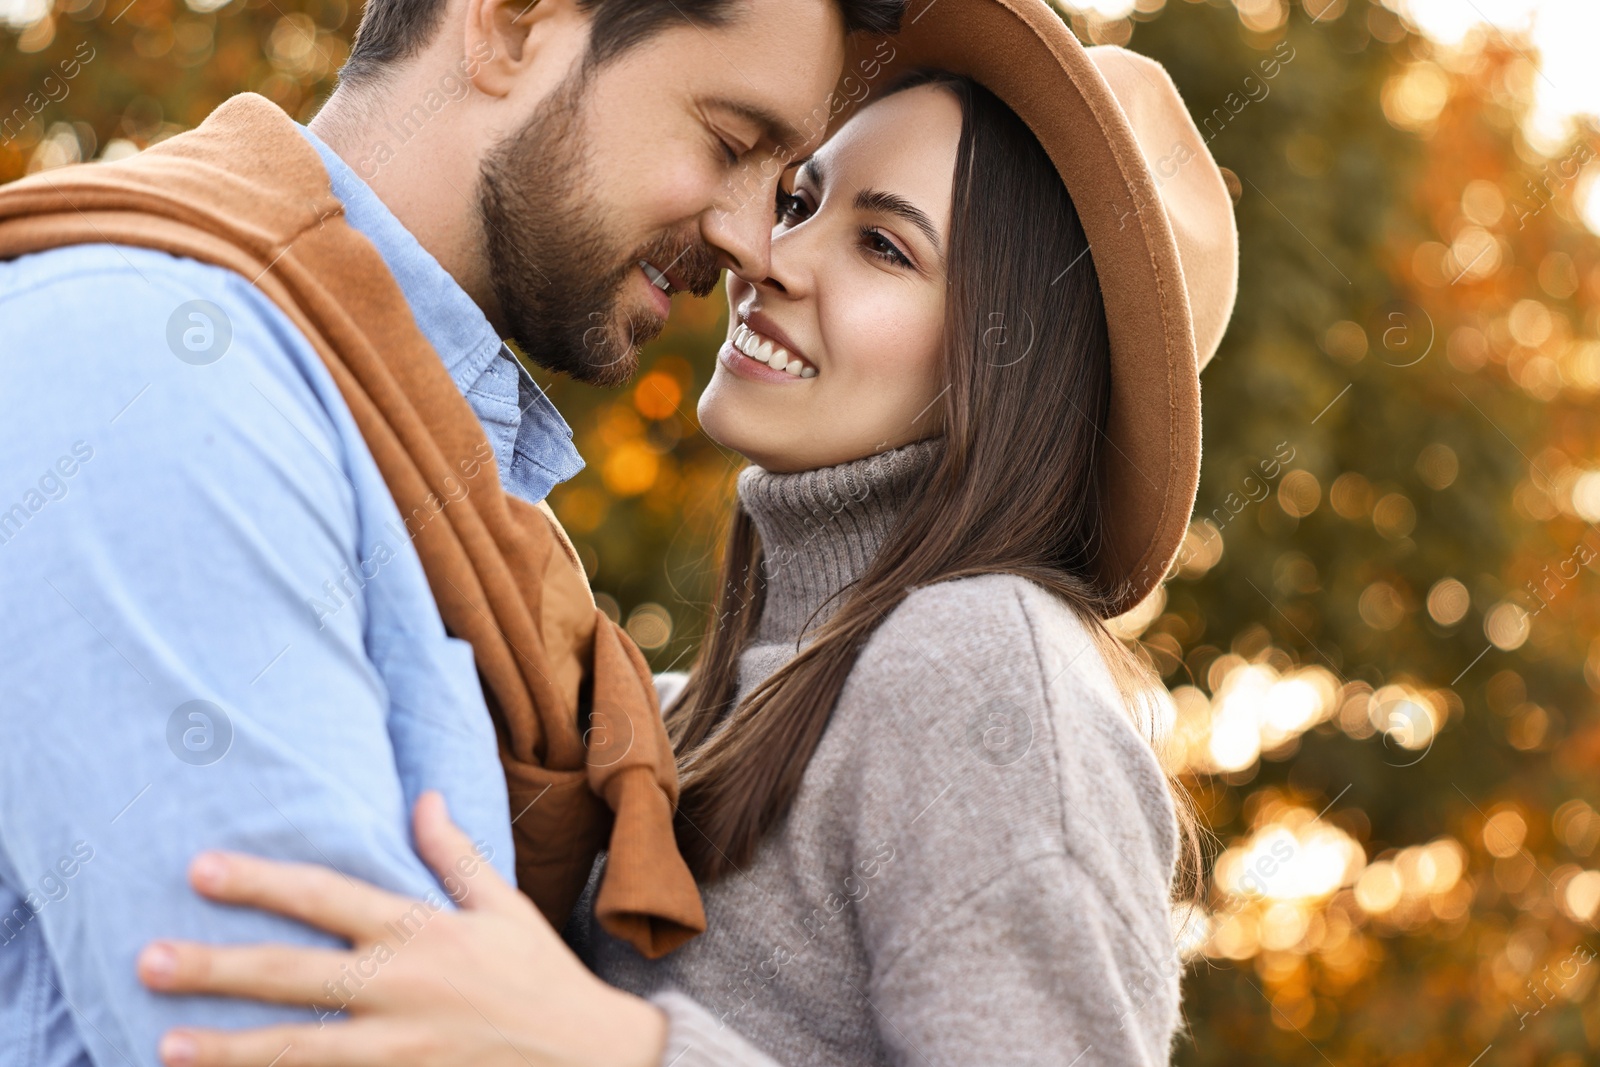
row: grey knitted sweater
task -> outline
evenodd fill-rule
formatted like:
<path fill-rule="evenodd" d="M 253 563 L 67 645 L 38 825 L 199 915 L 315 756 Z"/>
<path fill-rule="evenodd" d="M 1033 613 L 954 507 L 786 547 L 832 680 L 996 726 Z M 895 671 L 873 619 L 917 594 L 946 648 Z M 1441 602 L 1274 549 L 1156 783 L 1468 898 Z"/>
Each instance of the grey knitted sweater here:
<path fill-rule="evenodd" d="M 648 997 L 669 1015 L 669 1038 L 662 1067 L 861 1065 L 1142 1065 L 1167 1063 L 1178 1023 L 1179 975 L 1167 904 L 1178 839 L 1173 809 L 1154 753 L 1133 727 L 1086 629 L 1070 608 L 1027 579 L 984 575 L 919 588 L 891 613 L 863 648 L 789 812 L 741 873 L 702 887 L 708 929 L 679 950 L 652 962 L 598 927 L 591 908 L 603 856 L 565 934 L 588 965 L 614 986 Z M 757 639 L 740 659 L 740 697 L 792 655 L 815 608 L 861 573 L 885 538 L 938 446 L 920 442 L 839 466 L 789 475 L 745 468 L 737 489 L 762 538 L 769 584 Z M 656 679 L 666 707 L 682 685 L 681 674 Z"/>

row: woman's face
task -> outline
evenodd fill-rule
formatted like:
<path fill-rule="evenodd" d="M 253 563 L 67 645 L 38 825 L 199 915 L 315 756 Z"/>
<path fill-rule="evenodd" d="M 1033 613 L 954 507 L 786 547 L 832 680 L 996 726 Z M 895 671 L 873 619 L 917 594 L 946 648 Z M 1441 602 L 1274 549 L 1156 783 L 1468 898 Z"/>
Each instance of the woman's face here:
<path fill-rule="evenodd" d="M 770 471 L 791 472 L 839 464 L 939 433 L 940 356 L 946 287 L 944 261 L 949 231 L 953 176 L 961 124 L 961 107 L 949 90 L 931 85 L 905 90 L 863 109 L 796 171 L 773 232 L 770 276 L 754 285 L 729 275 L 730 335 L 719 351 L 715 375 L 698 402 L 699 419 L 708 436 Z"/>

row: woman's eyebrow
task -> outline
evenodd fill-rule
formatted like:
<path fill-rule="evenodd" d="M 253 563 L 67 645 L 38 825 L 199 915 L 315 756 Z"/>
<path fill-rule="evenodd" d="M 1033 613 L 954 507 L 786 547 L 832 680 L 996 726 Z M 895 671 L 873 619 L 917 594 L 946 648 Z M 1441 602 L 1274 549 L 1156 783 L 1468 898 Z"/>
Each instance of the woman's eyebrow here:
<path fill-rule="evenodd" d="M 937 228 L 929 217 L 909 201 L 899 195 L 877 190 L 857 190 L 853 203 L 856 210 L 893 215 L 916 227 L 942 256 L 942 242 Z M 826 173 L 820 160 L 814 155 L 801 162 L 800 171 L 808 174 L 813 182 L 821 189 L 826 183 Z"/>
<path fill-rule="evenodd" d="M 922 211 L 906 199 L 896 194 L 872 189 L 858 190 L 853 203 L 857 210 L 893 215 L 903 220 L 918 229 L 937 251 L 942 248 L 939 232 L 930 218 Z"/>

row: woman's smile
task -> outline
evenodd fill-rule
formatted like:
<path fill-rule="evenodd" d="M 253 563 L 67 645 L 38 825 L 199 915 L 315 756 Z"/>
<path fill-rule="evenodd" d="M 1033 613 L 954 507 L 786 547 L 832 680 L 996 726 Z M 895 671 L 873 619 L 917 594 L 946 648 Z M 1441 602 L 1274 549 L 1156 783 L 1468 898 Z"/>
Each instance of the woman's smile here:
<path fill-rule="evenodd" d="M 735 339 L 726 340 L 718 351 L 718 361 L 736 376 L 755 382 L 787 383 L 803 381 L 816 375 L 815 369 L 797 359 L 782 360 L 788 354 L 779 348 L 776 366 L 771 358 L 763 360 L 758 352 L 772 344 L 741 325 L 736 328 Z M 792 373 L 786 368 L 796 364 L 797 370 Z"/>
<path fill-rule="evenodd" d="M 773 323 L 758 311 L 738 312 L 728 339 L 728 346 L 734 350 L 733 356 L 785 373 L 789 378 L 814 378 L 819 372 L 814 363 L 803 355 L 796 344 Z M 730 365 L 730 369 L 738 370 L 737 365 Z"/>

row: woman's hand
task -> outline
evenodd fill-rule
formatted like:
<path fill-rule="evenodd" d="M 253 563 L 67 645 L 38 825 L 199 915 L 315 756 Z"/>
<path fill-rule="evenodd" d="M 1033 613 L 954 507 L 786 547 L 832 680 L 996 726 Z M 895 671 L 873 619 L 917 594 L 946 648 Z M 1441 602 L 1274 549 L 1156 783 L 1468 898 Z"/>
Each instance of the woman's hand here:
<path fill-rule="evenodd" d="M 337 934 L 352 943 L 348 952 L 270 944 L 229 947 L 166 941 L 149 943 L 138 959 L 139 977 L 159 992 L 215 994 L 318 1008 L 320 1017 L 342 1008 L 349 1018 L 239 1032 L 175 1029 L 164 1035 L 159 1053 L 169 1067 L 353 1067 L 382 1064 L 388 1067 L 607 1065 L 656 1067 L 665 1043 L 666 1017 L 651 1004 L 604 984 L 586 969 L 529 900 L 480 860 L 467 837 L 450 821 L 440 794 L 420 797 L 413 816 L 417 848 L 462 910 L 456 911 L 391 894 L 321 867 L 269 861 L 236 854 L 204 853 L 189 869 L 192 886 L 212 900 L 272 911 Z"/>

